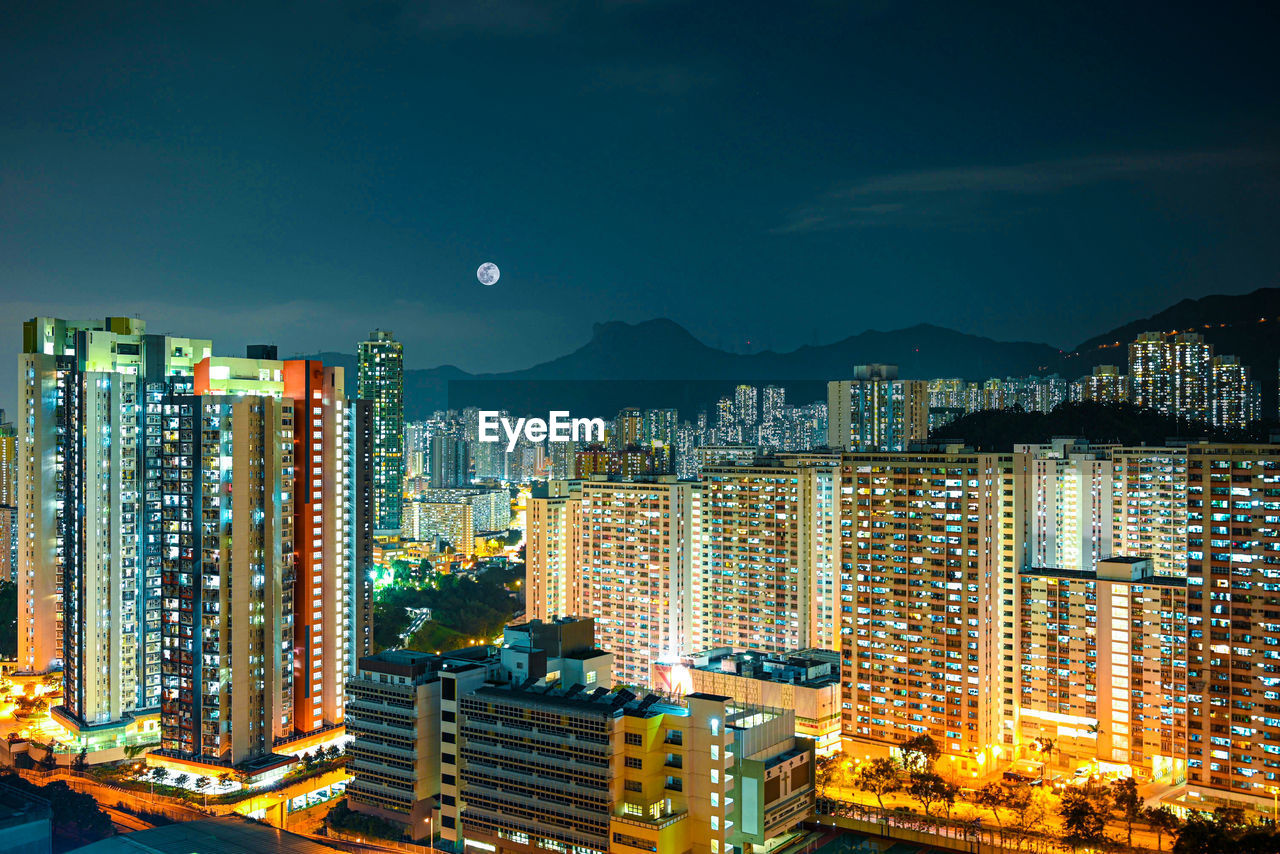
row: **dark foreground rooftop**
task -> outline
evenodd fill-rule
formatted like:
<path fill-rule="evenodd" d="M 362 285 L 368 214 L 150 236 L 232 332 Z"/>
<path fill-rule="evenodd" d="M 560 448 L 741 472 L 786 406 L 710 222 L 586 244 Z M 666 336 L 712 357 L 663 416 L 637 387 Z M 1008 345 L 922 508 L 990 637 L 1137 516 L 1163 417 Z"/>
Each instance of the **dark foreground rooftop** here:
<path fill-rule="evenodd" d="M 115 836 L 73 850 L 70 854 L 331 854 L 339 850 L 310 839 L 261 824 L 239 816 L 225 816 L 203 820 L 184 822 Z"/>

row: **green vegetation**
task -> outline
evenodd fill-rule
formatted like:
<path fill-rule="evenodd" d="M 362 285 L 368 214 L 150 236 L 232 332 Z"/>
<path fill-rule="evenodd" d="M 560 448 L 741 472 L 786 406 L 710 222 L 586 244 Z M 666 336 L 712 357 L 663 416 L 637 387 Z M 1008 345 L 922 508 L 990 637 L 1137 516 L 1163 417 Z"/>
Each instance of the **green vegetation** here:
<path fill-rule="evenodd" d="M 1272 854 L 1280 849 L 1280 843 L 1274 827 L 1250 823 L 1246 821 L 1242 810 L 1234 807 L 1219 807 L 1211 816 L 1192 814 L 1176 833 L 1176 840 L 1172 848 L 1173 854 L 1218 854 L 1229 851 L 1239 854 Z"/>
<path fill-rule="evenodd" d="M 405 836 L 404 828 L 397 824 L 378 817 L 364 814 L 351 810 L 343 797 L 325 817 L 324 822 L 327 827 L 349 833 L 395 841 L 399 841 Z"/>
<path fill-rule="evenodd" d="M 416 565 L 409 561 L 401 560 L 394 560 L 392 564 L 393 584 L 397 587 L 412 587 L 419 588 L 429 584 L 434 573 L 433 568 L 429 561 L 423 559 Z"/>
<path fill-rule="evenodd" d="M 1112 805 L 1111 794 L 1101 786 L 1091 785 L 1086 787 L 1066 789 L 1062 794 L 1058 812 L 1062 822 L 1062 840 L 1075 849 L 1094 849 L 1108 845 L 1109 841 L 1105 831 Z"/>
<path fill-rule="evenodd" d="M 418 651 L 433 652 L 455 649 L 469 645 L 473 641 L 481 640 L 487 642 L 487 638 L 467 637 L 432 620 L 428 620 L 409 638 L 406 648 Z"/>
<path fill-rule="evenodd" d="M 1050 413 L 1028 412 L 1021 409 L 987 410 L 971 413 L 938 428 L 930 434 L 930 443 L 962 443 L 979 451 L 1004 452 L 1011 451 L 1015 443 L 1044 443 L 1056 436 L 1081 436 L 1094 443 L 1118 443 L 1124 445 L 1161 445 L 1171 438 L 1198 438 L 1267 441 L 1269 434 L 1268 424 L 1257 423 L 1249 431 L 1228 432 L 1220 431 L 1205 423 L 1181 419 L 1131 405 L 1093 402 L 1062 403 Z"/>
<path fill-rule="evenodd" d="M 55 850 L 67 850 L 115 835 L 115 829 L 109 817 L 101 811 L 91 795 L 74 791 L 62 780 L 43 786 L 36 785 L 15 774 L 9 774 L 0 778 L 0 782 L 49 802 L 52 812 L 52 826 Z"/>
<path fill-rule="evenodd" d="M 421 588 L 405 587 L 386 588 L 379 593 L 374 616 L 374 640 L 379 649 L 400 647 L 429 652 L 465 646 L 472 642 L 487 642 L 509 622 L 523 602 L 511 593 L 518 590 L 523 577 L 523 565 L 502 567 L 496 566 L 482 570 L 474 580 L 460 575 L 432 575 L 432 585 Z M 430 607 L 432 617 L 414 632 L 406 645 L 400 638 L 413 624 L 413 610 Z"/>
<path fill-rule="evenodd" d="M 0 582 L 0 658 L 13 659 L 17 657 L 18 620 L 17 585 L 7 579 Z"/>
<path fill-rule="evenodd" d="M 1184 822 L 1168 807 L 1145 808 L 1136 780 L 1124 776 L 1108 786 L 1094 781 L 1081 786 L 1068 785 L 1056 794 L 1048 786 L 1004 781 L 988 783 L 974 790 L 962 790 L 940 769 L 938 746 L 928 735 L 921 735 L 899 744 L 900 758 L 880 758 L 854 764 L 838 754 L 818 760 L 816 780 L 821 810 L 826 814 L 891 820 L 926 831 L 964 834 L 1012 850 L 1059 850 L 1064 844 L 1075 851 L 1165 851 L 1165 838 L 1172 839 L 1171 854 L 1272 854 L 1280 850 L 1280 839 L 1271 820 L 1249 821 L 1240 807 L 1220 807 L 1212 813 L 1194 813 Z M 875 798 L 878 808 L 840 802 L 842 791 L 852 790 Z M 888 795 L 909 795 L 922 811 L 884 804 Z M 1146 839 L 1140 845 L 1133 835 L 1144 832 L 1155 835 L 1154 850 Z M 1047 754 L 1053 745 L 1045 742 L 1039 752 Z"/>

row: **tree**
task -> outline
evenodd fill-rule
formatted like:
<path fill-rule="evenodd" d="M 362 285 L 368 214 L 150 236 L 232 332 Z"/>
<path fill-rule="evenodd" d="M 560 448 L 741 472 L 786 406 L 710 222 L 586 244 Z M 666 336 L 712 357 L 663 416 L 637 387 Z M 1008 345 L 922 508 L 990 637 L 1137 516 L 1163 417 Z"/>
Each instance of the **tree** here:
<path fill-rule="evenodd" d="M 316 758 L 311 751 L 306 751 L 300 757 L 306 768 L 310 769 L 315 762 Z"/>
<path fill-rule="evenodd" d="M 1110 797 L 1102 787 L 1069 788 L 1063 793 L 1058 812 L 1063 822 L 1063 841 L 1077 849 L 1083 847 L 1093 848 L 1102 847 L 1108 841 L 1105 832 L 1106 823 L 1110 813 Z"/>
<path fill-rule="evenodd" d="M 1176 814 L 1166 806 L 1144 809 L 1142 816 L 1143 819 L 1157 835 L 1157 848 L 1158 852 L 1162 851 L 1162 838 L 1165 833 L 1174 834 L 1182 824 Z"/>
<path fill-rule="evenodd" d="M 857 790 L 873 794 L 882 813 L 884 809 L 883 796 L 895 792 L 901 791 L 903 787 L 898 766 L 891 758 L 878 758 L 859 766 L 853 776 L 852 785 Z"/>
<path fill-rule="evenodd" d="M 84 772 L 88 766 L 87 755 L 87 747 L 82 747 L 82 749 L 76 756 L 72 763 L 73 770 L 80 772 Z"/>
<path fill-rule="evenodd" d="M 1115 807 L 1120 813 L 1126 827 L 1126 844 L 1129 849 L 1133 850 L 1132 828 L 1134 821 L 1142 817 L 1143 801 L 1138 792 L 1136 781 L 1131 777 L 1121 777 L 1114 782 L 1111 788 L 1111 798 Z"/>
<path fill-rule="evenodd" d="M 907 793 L 920 802 L 926 816 L 933 818 L 932 809 L 936 806 L 942 806 L 949 812 L 959 791 L 958 787 L 933 772 L 916 772 L 911 775 L 906 788 Z"/>
<path fill-rule="evenodd" d="M 68 850 L 114 835 L 114 828 L 109 817 L 99 809 L 98 805 L 92 796 L 72 790 L 65 781 L 57 781 L 44 786 L 38 786 L 14 774 L 0 777 L 1 783 L 48 801 L 51 808 L 51 828 L 55 839 L 54 850 Z"/>
<path fill-rule="evenodd" d="M 973 803 L 990 811 L 1003 839 L 1004 826 L 1000 810 L 1010 807 L 1010 793 L 1004 786 L 997 783 L 989 783 L 977 790 L 972 797 Z"/>
<path fill-rule="evenodd" d="M 327 756 L 330 760 L 334 760 L 338 758 L 342 755 L 343 751 L 341 747 L 335 743 L 330 745 L 327 749 Z"/>
<path fill-rule="evenodd" d="M 505 543 L 499 539 L 487 539 L 482 541 L 477 551 L 478 555 L 483 558 L 492 557 L 501 554 Z"/>
<path fill-rule="evenodd" d="M 208 776 L 200 775 L 194 782 L 195 789 L 204 796 L 204 803 L 207 808 L 207 794 L 205 791 L 210 785 L 212 781 Z"/>
<path fill-rule="evenodd" d="M 185 788 L 191 779 L 190 775 L 186 773 L 180 773 L 173 781 L 173 785 L 179 788 Z"/>
<path fill-rule="evenodd" d="M 902 765 L 909 775 L 920 773 L 930 773 L 941 752 L 936 742 L 928 734 L 921 734 L 900 743 L 899 747 L 902 754 Z"/>
<path fill-rule="evenodd" d="M 819 798 L 826 798 L 828 787 L 839 784 L 839 779 L 843 771 L 843 757 L 840 752 L 818 759 L 816 769 L 816 781 Z"/>
<path fill-rule="evenodd" d="M 45 753 L 39 761 L 38 766 L 40 770 L 47 772 L 55 770 L 57 766 L 56 756 L 51 743 L 46 749 Z"/>
<path fill-rule="evenodd" d="M 169 772 L 167 768 L 161 766 L 154 769 L 152 773 L 153 778 L 158 782 L 162 783 L 169 776 Z"/>
<path fill-rule="evenodd" d="M 1231 840 L 1216 822 L 1199 813 L 1191 813 L 1177 832 L 1172 850 L 1173 854 L 1218 854 L 1229 849 Z"/>
<path fill-rule="evenodd" d="M 146 751 L 149 745 L 142 743 L 133 744 L 126 744 L 123 749 L 125 757 L 130 760 L 135 759 L 145 751 Z"/>
<path fill-rule="evenodd" d="M 1213 815 L 1213 820 L 1216 825 L 1229 835 L 1235 835 L 1235 832 L 1245 827 L 1247 823 L 1244 808 L 1236 806 L 1225 805 L 1215 808 Z"/>
<path fill-rule="evenodd" d="M 1056 748 L 1056 743 L 1054 739 L 1043 737 L 1036 740 L 1035 744 L 1037 752 L 1041 755 L 1043 764 L 1046 768 L 1052 761 L 1053 752 Z M 1044 776 L 1044 772 L 1042 768 L 1042 777 Z"/>

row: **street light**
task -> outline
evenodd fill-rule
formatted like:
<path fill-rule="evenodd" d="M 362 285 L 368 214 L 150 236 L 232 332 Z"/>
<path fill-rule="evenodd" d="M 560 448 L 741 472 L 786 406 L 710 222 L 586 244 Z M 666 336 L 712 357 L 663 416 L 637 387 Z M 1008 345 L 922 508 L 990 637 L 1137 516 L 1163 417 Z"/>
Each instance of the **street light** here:
<path fill-rule="evenodd" d="M 429 848 L 433 851 L 435 850 L 434 845 L 434 836 L 431 815 L 424 819 L 424 820 L 428 826 L 428 830 Z"/>

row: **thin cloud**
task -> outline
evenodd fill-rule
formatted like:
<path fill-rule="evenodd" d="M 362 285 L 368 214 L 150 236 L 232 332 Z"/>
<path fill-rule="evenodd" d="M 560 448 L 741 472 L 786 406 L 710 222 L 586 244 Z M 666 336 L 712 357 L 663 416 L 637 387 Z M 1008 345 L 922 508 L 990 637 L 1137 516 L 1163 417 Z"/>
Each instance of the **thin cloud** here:
<path fill-rule="evenodd" d="M 584 87 L 585 92 L 599 92 L 630 91 L 641 95 L 677 97 L 713 87 L 718 83 L 718 76 L 709 71 L 678 65 L 611 65 L 598 70 Z"/>
<path fill-rule="evenodd" d="M 1029 199 L 1073 188 L 1113 181 L 1134 181 L 1153 176 L 1206 174 L 1223 170 L 1255 167 L 1274 162 L 1274 154 L 1246 149 L 1195 152 L 1105 155 L 1002 166 L 979 166 L 902 172 L 873 177 L 832 191 L 819 200 L 793 211 L 787 222 L 771 231 L 781 234 L 894 225 L 938 225 L 973 215 L 975 208 L 994 197 Z"/>
<path fill-rule="evenodd" d="M 599 3 L 588 0 L 406 0 L 402 4 L 399 17 L 406 24 L 424 33 L 443 36 L 480 34 L 518 36 L 537 36 L 561 32 L 584 20 L 661 5 L 668 0 L 605 0 Z"/>

